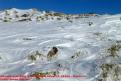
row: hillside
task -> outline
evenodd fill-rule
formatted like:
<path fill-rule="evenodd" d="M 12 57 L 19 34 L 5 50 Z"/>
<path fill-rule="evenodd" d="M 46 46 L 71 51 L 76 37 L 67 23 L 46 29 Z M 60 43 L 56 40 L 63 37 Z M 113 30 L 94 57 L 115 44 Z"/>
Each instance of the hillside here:
<path fill-rule="evenodd" d="M 82 14 L 72 15 L 60 13 L 55 12 L 39 11 L 35 9 L 23 10 L 13 8 L 13 9 L 1 11 L 0 14 L 0 75 L 30 75 L 35 73 L 36 72 L 55 72 L 59 74 L 60 75 L 79 75 L 84 76 L 86 77 L 74 78 L 49 78 L 40 79 L 40 81 L 121 81 L 121 61 L 120 63 L 121 57 L 121 22 L 120 18 L 121 16 L 120 14 L 114 15 L 109 15 L 87 14 Z M 47 56 L 49 52 L 54 46 L 58 49 L 57 56 L 52 58 L 47 57 Z M 38 81 L 35 77 L 29 81 Z"/>

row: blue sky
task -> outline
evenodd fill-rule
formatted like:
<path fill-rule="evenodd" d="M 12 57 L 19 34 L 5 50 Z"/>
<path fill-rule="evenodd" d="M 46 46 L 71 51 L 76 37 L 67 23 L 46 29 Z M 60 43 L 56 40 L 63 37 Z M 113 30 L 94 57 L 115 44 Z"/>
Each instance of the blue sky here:
<path fill-rule="evenodd" d="M 42 10 L 40 9 L 45 10 L 50 10 L 59 12 L 68 13 L 74 14 L 83 13 L 88 13 L 92 12 L 102 14 L 106 14 L 104 13 L 111 14 L 116 14 L 121 13 L 121 0 L 0 0 L 0 9 L 3 10 L 1 9 L 12 8 L 16 8 L 23 9 L 36 8 Z"/>

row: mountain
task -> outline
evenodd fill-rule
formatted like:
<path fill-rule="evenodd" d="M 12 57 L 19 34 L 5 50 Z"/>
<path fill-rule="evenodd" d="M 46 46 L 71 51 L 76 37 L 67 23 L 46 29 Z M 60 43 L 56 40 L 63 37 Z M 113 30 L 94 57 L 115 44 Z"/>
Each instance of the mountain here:
<path fill-rule="evenodd" d="M 50 11 L 39 11 L 36 9 L 21 10 L 21 9 L 12 8 L 12 9 L 2 11 L 1 13 L 0 11 L 0 21 L 3 22 L 10 22 L 25 21 L 39 21 L 54 20 L 63 20 L 64 19 L 69 20 L 75 18 L 73 19 L 77 18 L 88 17 L 93 16 L 97 16 L 97 14 L 89 13 L 91 14 L 85 14 L 73 15 L 69 14 L 69 15 L 61 13 Z"/>
<path fill-rule="evenodd" d="M 112 15 L 104 14 L 103 15 L 88 13 L 90 14 L 67 14 L 59 13 L 51 11 L 39 11 L 35 9 L 22 10 L 13 8 L 14 9 L 4 10 L 0 12 L 0 75 L 5 75 L 13 76 L 17 75 L 17 76 L 21 75 L 26 76 L 30 79 L 25 81 L 38 81 L 38 79 L 41 81 L 121 81 L 121 25 L 121 14 Z M 50 77 L 40 78 L 36 75 L 58 75 L 61 77 Z M 30 78 L 30 75 L 35 76 Z M 0 76 L 0 81 L 2 77 Z M 20 79 L 16 81 L 21 81 Z"/>

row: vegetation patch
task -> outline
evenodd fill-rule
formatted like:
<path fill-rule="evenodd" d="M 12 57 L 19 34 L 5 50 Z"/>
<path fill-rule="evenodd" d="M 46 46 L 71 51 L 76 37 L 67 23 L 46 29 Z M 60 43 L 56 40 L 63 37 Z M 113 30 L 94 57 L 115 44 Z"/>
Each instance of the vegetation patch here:
<path fill-rule="evenodd" d="M 37 59 L 37 57 L 46 57 L 42 54 L 38 52 L 40 51 L 36 51 L 36 52 L 28 56 L 28 59 L 34 61 L 38 60 Z"/>
<path fill-rule="evenodd" d="M 59 71 L 44 71 L 46 72 L 42 71 L 37 72 L 32 73 L 31 77 L 32 76 L 34 77 L 38 80 L 45 78 L 47 76 L 55 76 L 59 74 Z"/>
<path fill-rule="evenodd" d="M 111 47 L 107 49 L 109 53 L 110 53 L 112 57 L 118 56 L 118 53 L 117 52 L 121 49 L 121 45 L 117 44 L 113 45 Z"/>
<path fill-rule="evenodd" d="M 100 79 L 97 80 L 100 81 L 108 81 L 108 78 L 112 79 L 110 80 L 113 81 L 120 81 L 121 79 L 121 67 L 117 64 L 102 64 L 101 67 L 102 71 L 101 72 Z"/>

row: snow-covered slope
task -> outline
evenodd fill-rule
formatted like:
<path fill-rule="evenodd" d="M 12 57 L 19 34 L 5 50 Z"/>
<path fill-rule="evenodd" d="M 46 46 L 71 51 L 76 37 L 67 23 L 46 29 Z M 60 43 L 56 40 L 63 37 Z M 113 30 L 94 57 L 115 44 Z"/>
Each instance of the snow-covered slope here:
<path fill-rule="evenodd" d="M 0 26 L 0 75 L 29 75 L 35 72 L 44 71 L 58 71 L 60 76 L 61 75 L 63 74 L 68 75 L 79 75 L 84 76 L 86 77 L 74 78 L 54 78 L 50 79 L 44 78 L 46 79 L 42 79 L 39 81 L 121 81 L 121 73 L 120 75 L 121 67 L 120 63 L 121 57 L 120 51 L 121 45 L 121 25 L 120 14 L 118 15 L 98 15 L 98 16 L 94 14 L 90 16 L 89 14 L 85 16 L 86 15 L 69 15 L 61 14 L 61 16 L 57 16 L 51 15 L 55 13 L 56 12 L 48 12 L 49 16 L 44 16 L 48 13 L 44 11 L 40 12 L 36 10 L 30 9 L 31 10 L 26 10 L 10 9 L 12 10 L 2 11 L 0 14 L 1 21 Z M 57 57 L 50 60 L 47 59 L 47 55 L 49 51 L 53 47 L 57 47 L 58 49 L 58 55 Z M 26 18 L 25 19 L 29 18 L 31 19 L 23 22 L 21 22 L 22 18 Z M 20 17 L 26 13 L 30 15 L 28 17 Z M 5 22 L 5 18 L 10 18 L 10 21 Z M 42 56 L 34 56 L 35 55 L 37 55 L 37 50 L 39 53 L 38 55 L 42 54 Z M 15 13 L 17 12 L 18 16 L 16 19 Z M 36 79 L 32 79 L 29 81 L 36 81 Z M 33 58 L 29 58 L 32 54 Z M 48 18 L 44 20 L 43 18 L 47 18 L 46 17 Z M 6 13 L 8 14 L 10 15 L 6 15 Z M 41 20 L 38 19 L 40 18 Z"/>

